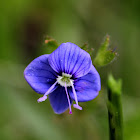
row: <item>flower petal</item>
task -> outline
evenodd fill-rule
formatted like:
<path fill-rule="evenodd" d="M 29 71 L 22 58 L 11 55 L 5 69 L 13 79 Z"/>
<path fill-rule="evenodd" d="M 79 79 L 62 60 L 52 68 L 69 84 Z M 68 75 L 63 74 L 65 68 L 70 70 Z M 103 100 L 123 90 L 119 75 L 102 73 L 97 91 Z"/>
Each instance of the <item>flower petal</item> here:
<path fill-rule="evenodd" d="M 60 86 L 50 94 L 49 93 L 49 97 L 50 103 L 53 109 L 56 114 L 60 114 L 66 111 L 69 107 L 67 96 L 65 90 L 65 88 Z M 71 104 L 72 104 L 72 100 L 70 99 Z"/>
<path fill-rule="evenodd" d="M 91 100 L 95 98 L 98 94 L 101 88 L 101 86 L 100 77 L 98 73 L 94 67 L 95 66 L 92 66 L 90 72 L 86 75 L 82 77 L 75 80 L 74 83 L 75 91 L 76 89 L 77 98 L 79 102 L 83 102 Z M 74 95 L 71 89 L 69 87 L 69 91 L 70 97 L 74 100 L 75 100 Z"/>
<path fill-rule="evenodd" d="M 43 94 L 49 89 L 51 85 L 55 83 L 57 75 L 56 73 L 51 67 L 48 62 L 48 56 L 50 55 L 43 55 L 33 60 L 26 68 L 24 72 L 24 76 L 26 80 L 32 88 L 33 89 L 38 93 Z"/>
<path fill-rule="evenodd" d="M 81 77 L 87 74 L 90 70 L 92 63 L 90 56 L 87 52 L 81 49 L 81 48 L 74 44 L 69 42 L 65 43 L 62 43 L 54 52 L 50 54 L 49 58 L 48 58 L 50 66 L 58 73 L 61 74 L 62 72 L 73 75 L 74 79 L 75 78 Z"/>

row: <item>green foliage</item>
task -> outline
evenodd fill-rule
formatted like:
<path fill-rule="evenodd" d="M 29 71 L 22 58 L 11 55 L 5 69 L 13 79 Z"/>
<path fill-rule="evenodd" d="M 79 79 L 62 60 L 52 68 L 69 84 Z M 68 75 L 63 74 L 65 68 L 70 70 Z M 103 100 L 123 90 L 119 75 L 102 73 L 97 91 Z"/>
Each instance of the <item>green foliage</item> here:
<path fill-rule="evenodd" d="M 116 53 L 114 51 L 110 50 L 108 50 L 109 46 L 109 43 L 110 39 L 108 35 L 107 35 L 104 42 L 103 43 L 98 51 L 98 52 L 94 60 L 94 65 L 97 66 L 102 66 L 106 65 L 110 63 L 115 59 Z"/>

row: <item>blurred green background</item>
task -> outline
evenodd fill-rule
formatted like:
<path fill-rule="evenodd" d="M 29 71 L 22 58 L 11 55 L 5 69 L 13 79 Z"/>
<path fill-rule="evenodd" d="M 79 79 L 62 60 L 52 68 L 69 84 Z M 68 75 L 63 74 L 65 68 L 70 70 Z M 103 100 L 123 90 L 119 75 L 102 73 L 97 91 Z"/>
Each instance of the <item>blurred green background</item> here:
<path fill-rule="evenodd" d="M 139 45 L 140 37 L 140 0 L 125 0 L 121 1 L 115 0 L 50 0 L 6 0 L 4 1 L 0 1 L 0 140 L 86 140 L 108 140 L 108 120 L 106 102 L 107 95 L 106 90 L 107 76 L 110 71 L 117 78 L 122 78 L 123 82 L 123 93 L 122 100 L 123 104 L 124 126 L 124 140 L 140 140 L 140 97 L 139 99 L 140 83 L 140 66 L 139 62 L 140 58 L 140 49 Z M 64 42 L 72 42 L 81 47 L 86 42 L 88 42 L 90 47 L 94 48 L 93 57 L 94 57 L 106 34 L 111 35 L 111 49 L 117 47 L 118 56 L 114 62 L 105 67 L 98 68 L 102 81 L 102 89 L 98 97 L 92 101 L 80 104 L 83 106 L 83 111 L 73 109 L 73 114 L 69 116 L 68 111 L 61 115 L 55 115 L 48 101 L 38 104 L 37 101 L 39 95 L 32 90 L 26 82 L 23 75 L 23 72 L 26 66 L 35 58 L 43 54 L 46 54 L 51 52 L 53 48 L 49 48 L 45 47 L 44 42 L 46 35 L 49 35 L 56 39 L 60 44 Z"/>

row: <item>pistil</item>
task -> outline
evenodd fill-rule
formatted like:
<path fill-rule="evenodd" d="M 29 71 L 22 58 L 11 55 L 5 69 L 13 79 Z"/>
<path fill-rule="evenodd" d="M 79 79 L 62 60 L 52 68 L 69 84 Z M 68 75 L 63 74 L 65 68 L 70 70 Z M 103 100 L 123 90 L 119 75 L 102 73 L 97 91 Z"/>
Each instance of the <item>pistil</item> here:
<path fill-rule="evenodd" d="M 72 114 L 72 112 L 70 100 L 67 90 L 66 81 L 65 83 L 65 89 L 68 101 L 69 107 L 69 114 Z"/>

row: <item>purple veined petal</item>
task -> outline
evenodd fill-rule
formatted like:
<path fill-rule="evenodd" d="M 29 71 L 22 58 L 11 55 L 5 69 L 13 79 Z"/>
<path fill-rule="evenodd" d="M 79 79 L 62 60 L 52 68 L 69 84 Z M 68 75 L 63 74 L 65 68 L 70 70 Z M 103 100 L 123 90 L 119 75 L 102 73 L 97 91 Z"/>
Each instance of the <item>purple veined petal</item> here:
<path fill-rule="evenodd" d="M 56 114 L 60 114 L 66 111 L 69 107 L 67 96 L 65 90 L 65 88 L 60 86 L 50 94 L 49 93 L 49 97 L 50 103 L 53 109 Z M 72 100 L 70 98 L 70 104 L 72 104 Z"/>
<path fill-rule="evenodd" d="M 38 93 L 41 94 L 45 94 L 45 93 L 56 81 L 57 74 L 56 73 L 51 67 L 48 62 L 48 56 L 50 55 L 43 55 L 35 59 L 28 65 L 24 71 L 24 76 L 29 85 L 31 86 L 33 90 L 34 90 Z M 58 87 L 56 86 L 54 89 L 55 89 Z"/>
<path fill-rule="evenodd" d="M 62 72 L 73 75 L 74 79 L 75 78 L 81 77 L 85 75 L 89 72 L 92 65 L 92 62 L 89 54 L 85 51 L 81 49 L 81 48 L 74 44 L 69 42 L 65 43 L 62 43 L 54 52 L 50 54 L 48 59 L 49 61 L 49 63 L 54 70 L 55 71 L 58 73 L 62 73 Z"/>
<path fill-rule="evenodd" d="M 98 73 L 94 67 L 95 66 L 92 66 L 90 72 L 86 75 L 75 80 L 74 83 L 74 87 L 76 91 L 78 101 L 81 102 L 89 101 L 95 98 L 98 94 L 101 88 L 101 86 L 100 77 Z M 69 91 L 70 97 L 74 100 L 75 100 L 74 95 L 71 89 L 69 87 Z"/>

